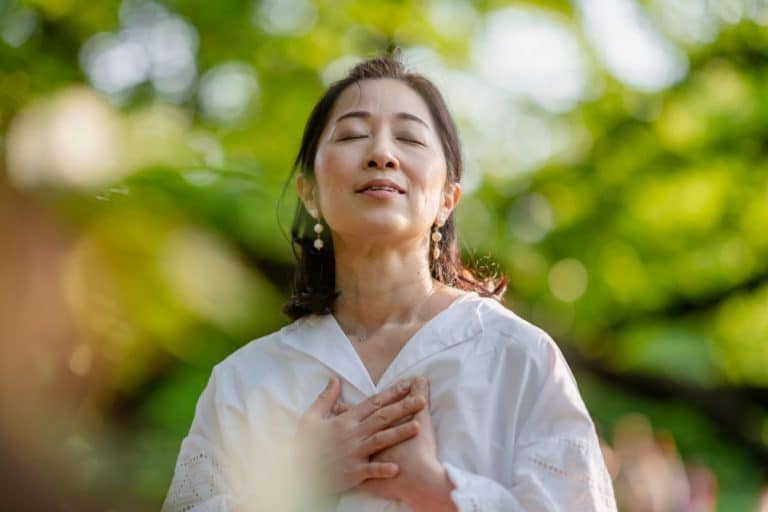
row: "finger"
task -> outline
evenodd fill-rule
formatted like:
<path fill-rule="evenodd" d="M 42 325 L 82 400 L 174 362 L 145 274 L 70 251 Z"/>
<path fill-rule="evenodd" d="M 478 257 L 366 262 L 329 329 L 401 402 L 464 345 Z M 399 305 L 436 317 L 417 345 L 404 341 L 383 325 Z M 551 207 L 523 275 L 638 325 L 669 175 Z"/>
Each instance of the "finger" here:
<path fill-rule="evenodd" d="M 429 384 L 427 379 L 423 377 L 419 377 L 414 380 L 414 387 L 416 392 L 422 396 L 424 396 L 428 401 L 429 397 Z"/>
<path fill-rule="evenodd" d="M 337 376 L 332 375 L 326 387 L 319 395 L 310 407 L 310 410 L 315 413 L 323 416 L 329 414 L 332 410 L 339 396 L 340 391 L 340 387 Z"/>
<path fill-rule="evenodd" d="M 359 430 L 362 434 L 367 436 L 372 435 L 381 430 L 392 425 L 402 419 L 412 415 L 423 409 L 427 402 L 422 395 L 412 394 L 400 400 L 376 411 L 361 422 Z"/>
<path fill-rule="evenodd" d="M 361 481 L 369 479 L 375 479 L 392 478 L 398 475 L 399 471 L 399 467 L 397 464 L 388 462 L 371 462 L 361 465 L 358 469 L 358 477 Z"/>
<path fill-rule="evenodd" d="M 364 440 L 360 447 L 360 455 L 367 457 L 393 446 L 413 437 L 418 434 L 421 425 L 416 421 L 410 421 L 410 422 L 377 432 Z"/>
<path fill-rule="evenodd" d="M 348 410 L 349 406 L 345 403 L 337 400 L 333 408 L 333 414 L 338 415 L 342 414 Z"/>
<path fill-rule="evenodd" d="M 350 413 L 360 422 L 382 407 L 386 406 L 400 399 L 407 394 L 408 394 L 411 388 L 411 381 L 402 381 L 372 396 L 351 408 Z"/>
<path fill-rule="evenodd" d="M 431 422 L 429 403 L 429 384 L 427 379 L 423 377 L 419 377 L 414 380 L 413 389 L 414 387 L 413 395 L 421 397 L 425 400 L 426 406 L 420 409 L 416 415 L 422 422 L 426 421 Z"/>

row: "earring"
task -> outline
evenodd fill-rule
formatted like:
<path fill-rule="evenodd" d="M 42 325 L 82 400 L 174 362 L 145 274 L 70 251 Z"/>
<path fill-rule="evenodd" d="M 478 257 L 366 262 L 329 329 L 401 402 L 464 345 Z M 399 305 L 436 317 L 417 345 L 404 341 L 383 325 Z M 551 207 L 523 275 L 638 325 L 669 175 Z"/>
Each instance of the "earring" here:
<path fill-rule="evenodd" d="M 440 249 L 439 244 L 443 237 L 439 229 L 443 226 L 441 221 L 434 226 L 431 236 L 431 240 L 435 243 L 433 245 L 432 254 L 433 260 L 437 260 L 441 253 Z"/>
<path fill-rule="evenodd" d="M 318 220 L 314 225 L 313 229 L 316 234 L 316 238 L 314 241 L 314 248 L 319 251 L 323 249 L 324 243 L 321 237 L 322 232 L 324 231 L 324 227 L 322 223 Z"/>

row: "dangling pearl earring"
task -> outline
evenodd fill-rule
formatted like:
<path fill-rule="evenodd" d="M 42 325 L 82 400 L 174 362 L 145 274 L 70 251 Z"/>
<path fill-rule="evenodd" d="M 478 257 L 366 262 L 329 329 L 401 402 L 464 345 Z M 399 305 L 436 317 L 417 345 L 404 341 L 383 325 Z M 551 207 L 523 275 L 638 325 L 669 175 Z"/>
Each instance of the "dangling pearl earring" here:
<path fill-rule="evenodd" d="M 321 237 L 322 232 L 324 231 L 324 227 L 322 223 L 318 220 L 314 225 L 313 229 L 316 234 L 316 238 L 314 241 L 314 248 L 319 251 L 323 249 L 324 243 Z"/>
<path fill-rule="evenodd" d="M 437 260 L 441 253 L 439 246 L 439 244 L 443 237 L 440 229 L 443 223 L 440 220 L 434 227 L 431 235 L 431 239 L 434 243 L 433 245 L 432 254 L 433 260 Z"/>

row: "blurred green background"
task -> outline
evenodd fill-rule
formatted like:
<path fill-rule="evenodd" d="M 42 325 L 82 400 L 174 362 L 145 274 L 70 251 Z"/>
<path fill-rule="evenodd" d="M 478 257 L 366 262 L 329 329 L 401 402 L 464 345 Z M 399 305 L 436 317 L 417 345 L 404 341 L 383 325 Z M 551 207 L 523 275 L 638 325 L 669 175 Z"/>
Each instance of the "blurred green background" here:
<path fill-rule="evenodd" d="M 288 322 L 279 310 L 291 284 L 292 258 L 286 236 L 295 199 L 289 173 L 306 117 L 325 86 L 359 61 L 397 44 L 407 65 L 433 79 L 444 93 L 462 133 L 467 171 L 457 220 L 466 259 L 497 266 L 511 278 L 506 305 L 553 334 L 567 356 L 602 437 L 622 510 L 757 510 L 768 479 L 768 4 L 767 0 L 383 1 L 262 0 L 172 1 L 0 0 L 0 367 L 0 429 L 5 486 L 34 491 L 29 499 L 77 510 L 157 510 L 166 492 L 180 443 L 212 366 L 239 346 Z"/>

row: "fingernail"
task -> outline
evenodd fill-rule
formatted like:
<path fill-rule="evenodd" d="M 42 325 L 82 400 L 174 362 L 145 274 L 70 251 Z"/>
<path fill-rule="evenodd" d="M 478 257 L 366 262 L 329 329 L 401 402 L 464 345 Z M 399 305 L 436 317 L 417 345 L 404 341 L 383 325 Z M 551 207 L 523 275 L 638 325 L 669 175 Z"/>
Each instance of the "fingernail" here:
<path fill-rule="evenodd" d="M 329 380 L 328 387 L 330 387 L 334 384 L 336 377 L 335 375 L 332 375 Z"/>
<path fill-rule="evenodd" d="M 401 392 L 409 389 L 411 385 L 411 382 L 409 381 L 401 381 L 398 386 L 398 388 Z"/>

